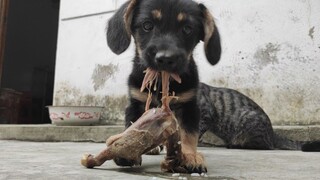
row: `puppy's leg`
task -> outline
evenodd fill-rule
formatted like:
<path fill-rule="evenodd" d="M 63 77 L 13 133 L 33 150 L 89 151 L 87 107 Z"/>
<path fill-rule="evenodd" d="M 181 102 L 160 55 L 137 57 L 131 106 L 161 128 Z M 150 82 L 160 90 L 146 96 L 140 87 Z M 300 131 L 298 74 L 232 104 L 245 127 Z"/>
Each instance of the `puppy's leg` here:
<path fill-rule="evenodd" d="M 161 169 L 162 171 L 174 173 L 175 172 L 183 173 L 187 173 L 186 169 L 185 168 L 180 166 L 182 158 L 181 147 L 180 135 L 180 131 L 177 131 L 177 132 L 170 136 L 165 143 L 166 149 L 167 149 L 167 153 L 165 158 L 161 163 Z"/>
<path fill-rule="evenodd" d="M 182 153 L 180 166 L 184 168 L 187 173 L 197 173 L 208 172 L 204 161 L 204 157 L 197 151 L 198 140 L 199 134 L 199 127 L 200 111 L 195 100 L 190 101 L 190 102 L 183 104 L 181 109 L 177 111 L 177 115 L 180 123 L 180 129 L 181 149 L 181 153 Z"/>
<path fill-rule="evenodd" d="M 198 133 L 187 133 L 186 131 L 182 130 L 181 131 L 181 141 L 182 155 L 181 166 L 185 168 L 188 173 L 198 173 L 207 172 L 207 170 L 204 159 L 203 155 L 197 151 L 198 137 Z"/>
<path fill-rule="evenodd" d="M 183 132 L 179 133 L 179 136 L 184 136 L 184 138 L 178 138 L 182 141 L 177 141 L 177 136 L 173 136 L 168 139 L 165 145 L 166 145 L 167 149 L 167 154 L 165 158 L 161 163 L 161 167 L 162 171 L 174 173 L 174 172 L 179 173 L 200 173 L 207 172 L 206 166 L 204 164 L 204 160 L 202 155 L 196 151 L 196 149 L 195 145 L 197 141 L 198 136 L 196 135 L 187 134 L 184 130 Z"/>
<path fill-rule="evenodd" d="M 207 172 L 207 169 L 205 164 L 203 155 L 198 152 L 197 151 L 199 132 L 200 110 L 196 101 L 196 100 L 187 103 L 183 106 L 183 110 L 181 122 L 181 131 L 180 131 L 182 154 L 182 164 L 189 173 L 198 173 Z"/>
<path fill-rule="evenodd" d="M 144 107 L 142 103 L 139 101 L 132 99 L 131 98 L 130 105 L 126 108 L 125 117 L 125 125 L 126 129 L 134 122 L 140 118 L 144 111 L 143 107 Z M 142 159 L 141 157 L 138 161 L 129 160 L 122 158 L 114 158 L 114 162 L 119 166 L 128 166 L 141 165 Z"/>

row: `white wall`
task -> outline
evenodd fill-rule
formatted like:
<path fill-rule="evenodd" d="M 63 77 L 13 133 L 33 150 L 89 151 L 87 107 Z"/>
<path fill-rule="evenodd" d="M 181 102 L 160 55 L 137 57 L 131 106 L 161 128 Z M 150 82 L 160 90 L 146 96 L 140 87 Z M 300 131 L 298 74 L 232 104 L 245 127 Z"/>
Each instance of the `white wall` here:
<path fill-rule="evenodd" d="M 241 0 L 237 1 L 231 0 L 201 0 L 214 15 L 221 34 L 223 50 L 222 58 L 218 65 L 212 67 L 206 62 L 201 44 L 197 47 L 195 55 L 199 68 L 201 80 L 214 86 L 228 87 L 236 89 L 251 97 L 265 109 L 274 124 L 320 124 L 320 65 L 319 61 L 320 55 L 320 0 Z M 58 46 L 57 54 L 54 101 L 54 105 L 106 105 L 105 118 L 112 119 L 123 119 L 123 110 L 126 104 L 127 78 L 131 68 L 131 61 L 134 50 L 132 45 L 126 52 L 118 56 L 112 53 L 107 46 L 105 36 L 105 26 L 112 13 L 102 13 L 118 8 L 124 0 L 119 1 L 113 0 L 61 0 Z"/>

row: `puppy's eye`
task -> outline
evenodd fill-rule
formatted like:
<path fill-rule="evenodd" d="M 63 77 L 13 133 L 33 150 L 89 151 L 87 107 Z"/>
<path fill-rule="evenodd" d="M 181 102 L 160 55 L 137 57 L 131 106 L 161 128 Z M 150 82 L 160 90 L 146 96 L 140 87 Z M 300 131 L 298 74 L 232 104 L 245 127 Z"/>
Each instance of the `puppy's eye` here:
<path fill-rule="evenodd" d="M 151 32 L 149 31 L 153 30 L 154 26 L 152 22 L 150 21 L 146 21 L 142 23 L 142 27 L 145 32 Z"/>
<path fill-rule="evenodd" d="M 188 36 L 189 35 L 191 35 L 193 31 L 192 27 L 188 25 L 184 26 L 182 30 L 184 34 Z"/>

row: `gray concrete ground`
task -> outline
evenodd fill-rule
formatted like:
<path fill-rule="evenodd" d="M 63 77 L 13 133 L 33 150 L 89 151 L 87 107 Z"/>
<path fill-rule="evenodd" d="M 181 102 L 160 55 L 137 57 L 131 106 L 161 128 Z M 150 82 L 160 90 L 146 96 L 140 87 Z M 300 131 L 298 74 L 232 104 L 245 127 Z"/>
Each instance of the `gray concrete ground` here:
<path fill-rule="evenodd" d="M 118 179 L 179 179 L 179 177 L 173 177 L 171 173 L 161 173 L 159 164 L 164 155 L 151 156 L 143 155 L 143 163 L 141 167 L 127 168 L 121 168 L 116 166 L 112 161 L 108 161 L 100 167 L 93 169 L 86 169 L 79 164 L 83 153 L 97 153 L 106 147 L 104 143 L 73 142 L 34 142 L 16 141 L 0 140 L 0 179 L 55 179 Z M 278 150 L 268 151 L 246 150 L 233 150 L 222 148 L 203 148 L 198 148 L 204 155 L 206 159 L 208 168 L 208 177 L 195 178 L 189 175 L 180 175 L 180 180 L 183 176 L 189 179 L 277 179 L 320 179 L 320 153 L 309 153 L 297 151 L 290 151 Z"/>

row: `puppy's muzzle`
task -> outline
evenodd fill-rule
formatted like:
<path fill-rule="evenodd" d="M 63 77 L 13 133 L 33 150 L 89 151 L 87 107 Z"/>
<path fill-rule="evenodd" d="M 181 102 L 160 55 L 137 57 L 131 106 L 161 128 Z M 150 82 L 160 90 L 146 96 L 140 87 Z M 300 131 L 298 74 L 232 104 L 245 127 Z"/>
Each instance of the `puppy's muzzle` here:
<path fill-rule="evenodd" d="M 179 57 L 179 55 L 174 53 L 172 50 L 163 50 L 158 52 L 157 52 L 155 56 L 155 61 L 157 65 L 160 69 L 171 69 L 176 67 L 178 63 Z"/>
<path fill-rule="evenodd" d="M 157 44 L 151 45 L 147 48 L 147 57 L 148 65 L 152 68 L 153 68 L 157 70 L 162 70 L 174 73 L 181 73 L 184 69 L 187 63 L 187 52 L 182 49 L 174 45 L 166 43 L 165 44 L 159 43 L 155 43 Z"/>

